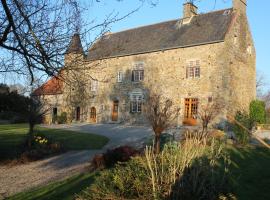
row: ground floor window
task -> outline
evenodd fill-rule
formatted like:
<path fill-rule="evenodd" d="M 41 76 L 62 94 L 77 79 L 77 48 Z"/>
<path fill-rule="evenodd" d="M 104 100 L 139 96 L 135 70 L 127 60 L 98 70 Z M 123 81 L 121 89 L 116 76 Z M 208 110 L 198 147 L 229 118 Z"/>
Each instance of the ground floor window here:
<path fill-rule="evenodd" d="M 192 118 L 195 119 L 197 118 L 198 110 L 198 99 L 196 98 L 186 98 L 185 101 L 185 118 L 190 119 Z"/>
<path fill-rule="evenodd" d="M 131 112 L 134 113 L 141 113 L 142 111 L 142 96 L 140 95 L 134 95 L 132 96 L 131 105 Z"/>

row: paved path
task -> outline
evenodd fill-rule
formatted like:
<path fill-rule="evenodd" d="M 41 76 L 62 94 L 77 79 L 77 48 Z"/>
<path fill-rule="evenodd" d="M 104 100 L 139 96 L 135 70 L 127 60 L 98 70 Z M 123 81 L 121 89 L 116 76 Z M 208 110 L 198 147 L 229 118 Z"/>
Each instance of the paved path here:
<path fill-rule="evenodd" d="M 85 171 L 89 166 L 89 162 L 95 154 L 104 152 L 107 149 L 123 145 L 128 145 L 136 147 L 141 147 L 146 140 L 151 136 L 152 132 L 150 128 L 119 125 L 115 124 L 99 125 L 90 125 L 83 124 L 79 125 L 54 125 L 47 128 L 59 128 L 103 135 L 109 138 L 110 140 L 108 144 L 104 146 L 102 150 L 72 151 L 63 154 L 39 161 L 33 162 L 26 164 L 12 167 L 0 166 L 0 199 L 11 195 L 38 186 L 45 185 L 56 180 L 64 179 L 78 173 Z"/>

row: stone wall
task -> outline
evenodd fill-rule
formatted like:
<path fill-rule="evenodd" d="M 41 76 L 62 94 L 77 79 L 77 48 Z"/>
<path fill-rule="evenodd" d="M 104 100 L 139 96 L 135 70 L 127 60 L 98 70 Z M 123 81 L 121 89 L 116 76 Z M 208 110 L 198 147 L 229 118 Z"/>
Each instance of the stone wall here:
<path fill-rule="evenodd" d="M 70 121 L 74 120 L 75 111 L 76 107 L 81 107 L 81 113 L 80 121 L 90 122 L 90 110 L 93 106 L 96 110 L 96 122 L 111 122 L 113 104 L 114 100 L 119 102 L 119 113 L 118 122 L 135 123 L 145 123 L 144 115 L 139 113 L 130 113 L 130 95 L 132 91 L 141 89 L 146 97 L 150 90 L 172 99 L 176 107 L 180 108 L 180 112 L 176 124 L 181 125 L 183 121 L 184 113 L 184 104 L 185 98 L 199 98 L 199 108 L 208 103 L 209 97 L 213 98 L 213 102 L 218 99 L 224 104 L 220 114 L 219 121 L 225 120 L 228 113 L 232 115 L 239 110 L 248 110 L 249 103 L 256 98 L 256 54 L 245 13 L 241 12 L 235 12 L 233 20 L 224 42 L 210 44 L 191 47 L 181 48 L 129 56 L 110 58 L 91 62 L 83 56 L 68 56 L 65 74 L 67 82 L 64 86 L 63 102 L 61 104 L 62 110 L 68 112 Z M 186 68 L 190 60 L 200 60 L 200 78 L 186 79 Z M 144 69 L 144 81 L 136 83 L 131 81 L 131 73 L 137 63 L 143 63 Z M 98 87 L 97 91 L 91 91 L 91 83 L 94 79 L 98 81 Z M 117 74 L 120 70 L 124 75 L 123 82 L 117 83 Z"/>

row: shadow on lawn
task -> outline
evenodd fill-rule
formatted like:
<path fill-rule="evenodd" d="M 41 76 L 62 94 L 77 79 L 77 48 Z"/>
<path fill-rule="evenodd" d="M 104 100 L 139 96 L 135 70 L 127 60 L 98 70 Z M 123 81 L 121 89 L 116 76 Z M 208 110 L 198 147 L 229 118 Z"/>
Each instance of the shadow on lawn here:
<path fill-rule="evenodd" d="M 69 200 L 74 199 L 74 196 L 90 185 L 94 180 L 94 175 L 92 174 L 82 174 L 80 175 L 74 176 L 70 178 L 60 182 L 50 184 L 50 185 L 33 190 L 21 193 L 18 194 L 12 197 L 8 198 L 8 200 L 32 200 L 36 199 L 41 200 L 49 200 L 47 199 L 54 200 Z"/>
<path fill-rule="evenodd" d="M 92 157 L 96 154 L 101 153 L 101 151 L 99 150 L 87 150 L 83 151 L 76 151 L 68 152 L 64 154 L 58 155 L 60 156 L 55 156 L 48 159 L 40 165 L 40 168 L 49 168 L 57 169 L 70 168 L 80 165 L 84 163 L 90 162 L 91 158 Z"/>

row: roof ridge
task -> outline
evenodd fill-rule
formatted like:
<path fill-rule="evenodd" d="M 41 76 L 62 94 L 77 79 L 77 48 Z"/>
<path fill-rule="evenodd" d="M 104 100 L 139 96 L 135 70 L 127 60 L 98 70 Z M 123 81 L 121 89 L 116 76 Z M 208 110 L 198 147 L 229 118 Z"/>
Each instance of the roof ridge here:
<path fill-rule="evenodd" d="M 143 25 L 131 28 L 129 28 L 122 30 L 114 32 L 112 32 L 108 35 L 112 35 L 124 32 L 138 29 L 146 27 L 153 26 L 160 24 L 166 23 L 174 21 L 178 21 L 184 19 L 183 16 L 182 18 L 172 19 L 164 21 L 158 22 L 156 23 Z M 199 16 L 213 13 L 223 11 L 232 9 L 232 7 L 228 8 L 212 11 L 205 13 L 201 13 L 195 16 Z"/>

